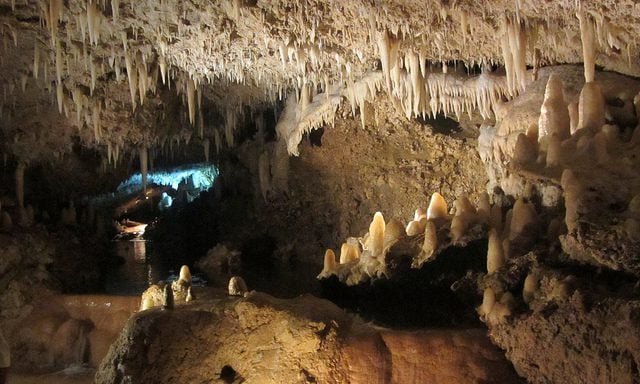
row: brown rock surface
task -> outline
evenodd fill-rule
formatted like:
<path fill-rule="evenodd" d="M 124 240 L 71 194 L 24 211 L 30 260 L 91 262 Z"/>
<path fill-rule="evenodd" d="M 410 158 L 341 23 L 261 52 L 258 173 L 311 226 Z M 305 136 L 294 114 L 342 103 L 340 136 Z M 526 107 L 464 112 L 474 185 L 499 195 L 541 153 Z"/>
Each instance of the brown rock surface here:
<path fill-rule="evenodd" d="M 247 298 L 209 300 L 196 304 L 179 306 L 174 311 L 150 310 L 136 315 L 131 319 L 103 362 L 96 376 L 96 383 L 118 383 L 123 381 L 165 383 L 188 383 L 218 380 L 223 367 L 229 366 L 247 383 L 418 383 L 431 382 L 454 383 L 480 383 L 485 382 L 514 383 L 520 381 L 498 350 L 489 343 L 482 330 L 391 331 L 364 324 L 327 301 L 308 296 L 286 300 L 276 299 L 265 294 L 253 292 Z"/>

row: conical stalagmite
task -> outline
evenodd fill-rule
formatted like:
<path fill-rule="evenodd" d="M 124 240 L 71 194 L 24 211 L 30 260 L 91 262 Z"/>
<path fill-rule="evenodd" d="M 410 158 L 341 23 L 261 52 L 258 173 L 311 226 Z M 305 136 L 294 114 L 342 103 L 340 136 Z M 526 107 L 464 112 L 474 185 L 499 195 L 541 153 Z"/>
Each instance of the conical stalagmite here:
<path fill-rule="evenodd" d="M 423 259 L 428 259 L 433 256 L 438 247 L 438 243 L 437 230 L 435 224 L 430 220 L 426 222 L 424 234 L 425 237 L 423 242 L 421 254 Z"/>
<path fill-rule="evenodd" d="M 492 229 L 489 233 L 488 245 L 487 258 L 487 270 L 489 274 L 493 273 L 500 268 L 505 264 L 505 258 L 503 250 L 502 240 L 496 230 Z"/>
<path fill-rule="evenodd" d="M 532 226 L 537 222 L 537 216 L 534 206 L 529 202 L 525 202 L 523 198 L 519 198 L 514 205 L 510 225 L 509 239 L 514 240 L 519 237 L 524 235 L 529 237 L 531 234 Z"/>
<path fill-rule="evenodd" d="M 385 223 L 384 218 L 381 212 L 376 212 L 372 221 L 369 227 L 369 235 L 367 243 L 368 247 L 367 247 L 373 257 L 377 257 L 382 256 L 384 245 Z"/>
<path fill-rule="evenodd" d="M 578 110 L 578 123 L 577 130 L 586 129 L 592 132 L 598 131 L 605 124 L 605 101 L 599 85 L 593 81 L 589 83 L 585 83 L 580 94 Z"/>
<path fill-rule="evenodd" d="M 565 223 L 568 231 L 571 232 L 576 228 L 578 216 L 578 209 L 580 200 L 582 193 L 582 185 L 571 169 L 565 169 L 562 174 L 561 179 L 561 184 L 563 191 L 565 210 Z"/>
<path fill-rule="evenodd" d="M 551 74 L 548 80 L 538 123 L 539 135 L 538 141 L 543 144 L 543 148 L 547 147 L 545 141 L 549 136 L 555 136 L 562 141 L 570 136 L 570 119 L 568 107 L 564 98 L 563 83 L 559 76 L 555 74 Z"/>
<path fill-rule="evenodd" d="M 324 264 L 323 269 L 317 277 L 319 278 L 327 278 L 335 273 L 337 269 L 338 264 L 336 260 L 336 256 L 333 250 L 327 249 L 324 256 Z"/>
<path fill-rule="evenodd" d="M 496 302 L 496 296 L 494 290 L 491 288 L 485 288 L 483 295 L 483 299 L 482 304 L 478 307 L 477 311 L 480 317 L 484 320 L 491 312 Z"/>
<path fill-rule="evenodd" d="M 427 220 L 439 219 L 448 217 L 448 208 L 447 203 L 443 196 L 439 192 L 434 192 L 431 197 L 429 205 L 427 211 Z"/>

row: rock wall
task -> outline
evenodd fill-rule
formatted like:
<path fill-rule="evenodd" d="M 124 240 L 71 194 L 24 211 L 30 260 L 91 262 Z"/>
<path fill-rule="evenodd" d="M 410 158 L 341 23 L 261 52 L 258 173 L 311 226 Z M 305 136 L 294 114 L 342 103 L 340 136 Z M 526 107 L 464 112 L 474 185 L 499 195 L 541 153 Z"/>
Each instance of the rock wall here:
<path fill-rule="evenodd" d="M 101 282 L 102 265 L 92 239 L 88 238 L 82 243 L 74 232 L 64 229 L 54 232 L 47 231 L 41 224 L 27 229 L 18 228 L 0 233 L 0 316 L 0 324 L 11 346 L 12 362 L 12 371 L 30 372 L 63 368 L 70 364 L 90 363 L 97 365 L 133 310 L 127 307 L 122 313 L 122 301 L 113 300 L 113 308 L 99 308 L 106 300 L 94 297 L 61 296 L 60 292 L 86 292 L 99 289 Z M 79 307 L 92 308 L 83 312 Z"/>
<path fill-rule="evenodd" d="M 292 249 L 291 253 L 304 260 L 321 263 L 324 249 L 339 247 L 345 237 L 364 234 L 374 212 L 382 211 L 387 218 L 410 218 L 417 207 L 427 208 L 430 195 L 437 190 L 451 202 L 456 196 L 466 193 L 474 200 L 485 189 L 486 179 L 474 139 L 462 137 L 460 131 L 436 133 L 444 128 L 439 123 L 421 124 L 416 120 L 407 120 L 386 97 L 380 94 L 364 129 L 357 118 L 353 119 L 347 109 L 340 109 L 334 127 L 328 126 L 320 133 L 316 131 L 300 145 L 300 157 L 289 158 L 288 192 L 268 194 L 266 203 L 261 193 L 258 162 L 263 148 L 256 142 L 246 143 L 236 151 L 238 159 L 221 163 L 222 196 L 216 207 L 225 224 L 219 226 L 221 239 L 245 240 L 262 234 L 275 238 L 279 247 Z"/>
<path fill-rule="evenodd" d="M 637 155 L 638 116 L 636 111 L 640 82 L 614 73 L 596 72 L 596 82 L 584 85 L 581 67 L 554 67 L 541 70 L 539 80 L 531 84 L 524 94 L 503 106 L 496 126 L 483 128 L 479 143 L 479 152 L 487 168 L 491 186 L 497 186 L 514 201 L 528 201 L 535 206 L 535 222 L 526 233 L 535 241 L 519 248 L 513 241 L 512 232 L 505 231 L 499 236 L 505 256 L 504 265 L 486 275 L 479 285 L 485 297 L 479 312 L 488 326 L 492 340 L 503 349 L 519 373 L 533 383 L 564 382 L 632 383 L 638 381 L 639 347 L 636 335 L 640 326 L 638 315 L 640 299 L 636 281 L 639 275 L 636 200 L 638 192 Z M 550 73 L 560 79 L 561 107 L 579 113 L 553 129 L 567 132 L 543 135 L 550 117 L 548 99 Z M 521 216 L 516 220 L 516 204 L 504 216 L 503 224 L 528 221 Z M 589 123 L 589 113 L 596 114 L 596 122 Z M 594 96 L 585 96 L 595 88 Z"/>

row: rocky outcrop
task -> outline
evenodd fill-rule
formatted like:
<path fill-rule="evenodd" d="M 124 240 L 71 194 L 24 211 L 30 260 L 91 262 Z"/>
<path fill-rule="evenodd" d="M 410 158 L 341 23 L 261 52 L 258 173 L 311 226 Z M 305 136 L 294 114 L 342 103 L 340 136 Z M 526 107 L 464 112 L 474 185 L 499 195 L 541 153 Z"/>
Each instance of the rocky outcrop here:
<path fill-rule="evenodd" d="M 96 376 L 96 383 L 148 382 L 161 383 L 189 383 L 206 381 L 260 383 L 307 383 L 311 382 L 334 383 L 407 383 L 414 382 L 469 383 L 486 382 L 515 383 L 518 379 L 499 351 L 489 344 L 482 330 L 393 331 L 367 325 L 328 302 L 308 295 L 289 300 L 276 299 L 265 294 L 252 292 L 246 298 L 205 300 L 196 304 L 179 306 L 172 310 L 153 309 L 139 313 L 131 319 L 103 362 Z"/>
<path fill-rule="evenodd" d="M 635 279 L 621 274 L 587 268 L 551 267 L 542 264 L 546 257 L 532 253 L 510 262 L 499 274 L 486 276 L 484 286 L 492 288 L 496 292 L 510 293 L 512 302 L 508 305 L 509 313 L 503 320 L 487 319 L 492 341 L 505 350 L 507 358 L 512 361 L 518 373 L 532 383 L 562 382 L 567 383 L 633 383 L 637 380 L 640 361 L 640 340 L 637 336 L 640 329 L 640 291 Z"/>

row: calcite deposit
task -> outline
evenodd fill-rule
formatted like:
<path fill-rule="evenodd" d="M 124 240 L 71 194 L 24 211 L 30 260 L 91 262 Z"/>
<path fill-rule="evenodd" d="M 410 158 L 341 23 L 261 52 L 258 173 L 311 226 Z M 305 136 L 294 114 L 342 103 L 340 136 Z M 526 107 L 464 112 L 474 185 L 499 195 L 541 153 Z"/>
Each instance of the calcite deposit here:
<path fill-rule="evenodd" d="M 483 321 L 491 341 L 504 351 L 518 375 L 529 382 L 637 382 L 640 357 L 637 335 L 640 267 L 640 105 L 639 59 L 640 7 L 634 1 L 482 1 L 400 0 L 383 2 L 323 0 L 296 1 L 232 0 L 211 1 L 55 0 L 0 0 L 0 324 L 12 330 L 9 340 L 23 369 L 47 365 L 54 368 L 78 361 L 95 364 L 132 310 L 125 299 L 122 312 L 78 314 L 59 300 L 85 300 L 60 293 L 100 291 L 110 260 L 103 246 L 109 223 L 145 206 L 151 217 L 139 226 L 165 260 L 200 268 L 234 297 L 200 297 L 186 268 L 174 284 L 152 285 L 133 307 L 138 309 L 101 365 L 97 382 L 371 382 L 509 382 L 517 380 L 498 350 L 487 343 L 478 327 Z M 154 169 L 202 161 L 215 164 L 213 190 L 191 195 L 179 188 L 159 190 L 151 177 Z M 323 300 L 304 296 L 289 301 L 247 291 L 268 279 L 289 298 L 310 289 L 381 325 L 410 324 L 421 315 L 420 326 L 460 325 L 473 330 L 383 330 Z M 140 187 L 115 209 L 107 204 L 118 182 L 139 171 Z M 314 264 L 309 275 L 277 273 L 307 263 Z M 161 213 L 154 198 L 164 193 Z M 101 322 L 113 315 L 113 329 Z"/>

